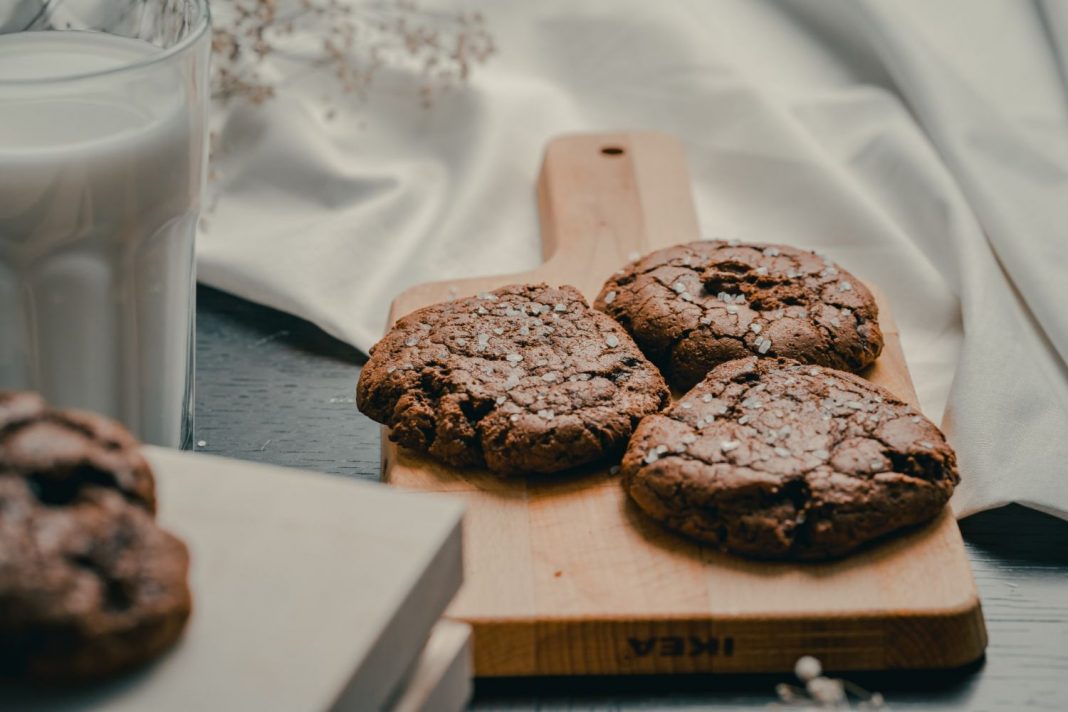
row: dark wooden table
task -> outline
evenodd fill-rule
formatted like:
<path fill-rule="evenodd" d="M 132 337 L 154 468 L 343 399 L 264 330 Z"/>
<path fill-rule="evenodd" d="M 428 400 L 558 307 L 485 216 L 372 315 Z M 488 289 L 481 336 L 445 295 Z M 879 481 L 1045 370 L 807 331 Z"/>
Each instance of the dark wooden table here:
<path fill-rule="evenodd" d="M 355 350 L 326 335 L 308 322 L 202 287 L 198 290 L 196 421 L 198 451 L 373 480 L 379 477 L 379 427 L 355 410 L 354 391 L 363 357 Z M 966 518 L 961 524 L 982 598 L 990 639 L 986 658 L 963 670 L 933 673 L 910 672 L 848 675 L 850 680 L 883 693 L 893 709 L 960 709 L 1000 711 L 1068 709 L 1068 522 L 1015 506 Z M 787 677 L 755 676 L 504 680 L 478 681 L 474 709 L 537 709 L 568 710 L 762 708 L 775 701 L 774 685 Z"/>

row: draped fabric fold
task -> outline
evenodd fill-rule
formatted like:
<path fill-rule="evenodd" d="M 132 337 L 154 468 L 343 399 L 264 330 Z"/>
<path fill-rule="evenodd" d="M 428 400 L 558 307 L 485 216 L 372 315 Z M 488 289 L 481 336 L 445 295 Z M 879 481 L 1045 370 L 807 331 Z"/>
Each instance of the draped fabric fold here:
<path fill-rule="evenodd" d="M 924 411 L 943 424 L 960 457 L 964 479 L 953 502 L 960 516 L 1014 501 L 1068 518 L 1068 314 L 1068 10 L 1062 1 L 883 0 L 519 2 L 482 3 L 501 52 L 466 87 L 438 97 L 428 111 L 418 107 L 413 78 L 391 73 L 364 102 L 353 99 L 331 120 L 322 109 L 323 82 L 291 77 L 278 65 L 278 97 L 264 105 L 222 108 L 212 204 L 197 248 L 200 279 L 212 285 L 304 317 L 366 352 L 381 333 L 391 297 L 421 281 L 529 269 L 540 256 L 533 188 L 543 144 L 557 133 L 623 129 L 668 131 L 680 137 L 686 148 L 704 235 L 776 241 L 822 250 L 888 294 Z"/>

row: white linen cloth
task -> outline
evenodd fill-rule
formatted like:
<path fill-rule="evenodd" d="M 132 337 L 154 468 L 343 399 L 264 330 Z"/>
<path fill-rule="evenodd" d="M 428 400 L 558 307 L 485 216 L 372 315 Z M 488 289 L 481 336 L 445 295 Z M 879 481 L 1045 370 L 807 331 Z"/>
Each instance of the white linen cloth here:
<path fill-rule="evenodd" d="M 529 269 L 540 255 L 532 189 L 544 143 L 558 133 L 621 129 L 662 130 L 684 141 L 702 227 L 707 236 L 776 241 L 820 249 L 889 295 L 924 411 L 946 429 L 965 475 L 953 502 L 959 516 L 1014 501 L 1068 518 L 1068 193 L 1068 2 L 1008 0 L 865 0 L 630 2 L 484 2 L 483 6 L 501 51 L 468 86 L 422 111 L 403 77 L 388 77 L 370 99 L 330 122 L 320 107 L 325 83 L 280 79 L 279 97 L 262 107 L 232 107 L 217 118 L 223 129 L 215 201 L 198 244 L 199 275 L 203 282 L 304 317 L 366 352 L 381 334 L 389 300 L 406 287 L 426 280 Z"/>

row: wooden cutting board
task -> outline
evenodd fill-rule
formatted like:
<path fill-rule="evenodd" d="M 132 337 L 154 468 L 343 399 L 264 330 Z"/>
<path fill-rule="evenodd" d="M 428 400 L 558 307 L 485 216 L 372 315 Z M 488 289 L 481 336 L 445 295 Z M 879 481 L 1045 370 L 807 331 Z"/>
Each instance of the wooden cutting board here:
<path fill-rule="evenodd" d="M 385 442 L 383 449 L 383 478 L 402 488 L 459 493 L 469 504 L 465 522 L 465 584 L 448 614 L 472 625 L 477 676 L 787 671 L 801 654 L 817 655 L 829 669 L 943 668 L 962 665 L 981 656 L 987 636 L 978 597 L 957 524 L 948 509 L 936 522 L 837 562 L 822 564 L 760 563 L 715 552 L 659 528 L 628 502 L 617 480 L 604 467 L 563 476 L 502 480 L 483 471 L 451 469 Z M 392 319 L 428 304 L 521 281 L 576 285 L 592 301 L 606 277 L 638 254 L 700 238 L 687 170 L 679 143 L 670 136 L 642 133 L 564 136 L 548 145 L 538 186 L 545 264 L 529 273 L 422 285 L 401 294 L 393 304 Z M 881 302 L 881 322 L 887 345 L 877 364 L 865 375 L 913 404 L 917 403 L 888 304 Z"/>

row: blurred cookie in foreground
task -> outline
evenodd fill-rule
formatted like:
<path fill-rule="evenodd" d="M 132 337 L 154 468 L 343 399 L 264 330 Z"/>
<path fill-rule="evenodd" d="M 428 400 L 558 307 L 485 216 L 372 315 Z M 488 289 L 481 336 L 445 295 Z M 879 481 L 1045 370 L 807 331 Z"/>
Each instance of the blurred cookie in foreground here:
<path fill-rule="evenodd" d="M 361 412 L 391 428 L 390 437 L 397 443 L 455 466 L 484 466 L 499 474 L 552 473 L 620 454 L 639 420 L 665 406 L 669 396 L 664 380 L 617 322 L 594 310 L 574 287 L 539 284 L 509 286 L 472 297 L 431 305 L 401 318 L 375 347 L 359 378 L 356 401 Z"/>
<path fill-rule="evenodd" d="M 942 511 L 959 479 L 955 455 L 938 428 L 913 408 L 883 389 L 852 374 L 784 359 L 747 358 L 722 364 L 667 411 L 644 419 L 629 443 L 622 467 L 624 487 L 639 508 L 667 527 L 727 551 L 757 558 L 784 559 L 823 559 L 841 556 L 869 541 L 899 529 L 929 521 Z"/>
<path fill-rule="evenodd" d="M 176 642 L 190 614 L 192 601 L 187 582 L 189 558 L 185 544 L 156 525 L 152 511 L 155 503 L 153 478 L 131 435 L 117 423 L 93 414 L 50 409 L 34 394 L 0 392 L 0 676 L 42 684 L 75 684 L 104 679 L 147 662 Z"/>
<path fill-rule="evenodd" d="M 29 392 L 0 391 L 0 468 L 29 477 L 43 500 L 68 498 L 69 491 L 87 483 L 107 486 L 119 492 L 130 501 L 143 505 L 150 513 L 155 511 L 155 485 L 148 463 L 140 452 L 139 443 L 122 425 L 106 417 L 83 411 L 50 408 L 38 394 Z"/>
<path fill-rule="evenodd" d="M 857 373 L 875 361 L 884 346 L 874 297 L 861 282 L 832 261 L 811 252 L 781 245 L 712 241 L 699 241 L 658 250 L 624 267 L 607 281 L 594 305 L 623 324 L 647 357 L 661 369 L 670 384 L 681 391 L 691 388 L 719 363 L 749 356 L 780 356 Z"/>

